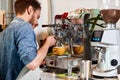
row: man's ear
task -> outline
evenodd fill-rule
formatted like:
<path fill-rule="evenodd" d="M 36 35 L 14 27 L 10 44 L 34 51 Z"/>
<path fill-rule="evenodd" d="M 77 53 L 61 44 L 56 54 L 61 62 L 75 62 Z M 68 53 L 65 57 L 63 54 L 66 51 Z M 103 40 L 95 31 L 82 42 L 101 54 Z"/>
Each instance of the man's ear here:
<path fill-rule="evenodd" d="M 30 15 L 33 14 L 33 10 L 34 11 L 32 6 L 30 6 L 27 8 L 27 12 L 29 16 Z"/>

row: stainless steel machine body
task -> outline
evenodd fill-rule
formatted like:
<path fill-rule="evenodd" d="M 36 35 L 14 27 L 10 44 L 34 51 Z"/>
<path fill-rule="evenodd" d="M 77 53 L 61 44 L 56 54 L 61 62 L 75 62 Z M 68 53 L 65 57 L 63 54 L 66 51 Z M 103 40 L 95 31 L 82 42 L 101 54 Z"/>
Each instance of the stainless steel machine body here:
<path fill-rule="evenodd" d="M 79 61 L 82 59 L 80 58 L 71 57 L 65 56 L 50 56 L 45 58 L 46 64 L 48 67 L 51 67 L 63 69 L 68 69 L 69 65 L 71 68 L 79 67 Z"/>

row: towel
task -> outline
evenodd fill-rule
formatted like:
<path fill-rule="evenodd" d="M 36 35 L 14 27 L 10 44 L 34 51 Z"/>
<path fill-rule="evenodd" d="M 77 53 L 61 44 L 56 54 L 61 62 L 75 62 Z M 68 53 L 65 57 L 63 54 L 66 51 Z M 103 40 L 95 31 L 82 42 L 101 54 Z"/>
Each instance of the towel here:
<path fill-rule="evenodd" d="M 33 70 L 30 70 L 25 66 L 22 70 L 18 76 L 16 80 L 40 80 L 40 75 L 41 69 L 39 67 L 32 71 Z"/>

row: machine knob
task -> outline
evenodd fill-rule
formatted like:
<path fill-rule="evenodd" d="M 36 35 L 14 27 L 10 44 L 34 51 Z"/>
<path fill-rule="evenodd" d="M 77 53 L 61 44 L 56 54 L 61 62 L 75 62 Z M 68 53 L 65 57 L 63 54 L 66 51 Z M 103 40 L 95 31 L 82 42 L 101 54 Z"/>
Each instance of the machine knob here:
<path fill-rule="evenodd" d="M 49 63 L 50 65 L 54 65 L 54 61 L 50 61 Z"/>
<path fill-rule="evenodd" d="M 70 65 L 73 66 L 77 66 L 78 65 L 78 61 L 74 60 L 75 61 L 71 61 Z"/>
<path fill-rule="evenodd" d="M 115 59 L 113 59 L 112 61 L 111 59 L 111 64 L 112 66 L 116 66 L 118 63 L 119 62 Z"/>

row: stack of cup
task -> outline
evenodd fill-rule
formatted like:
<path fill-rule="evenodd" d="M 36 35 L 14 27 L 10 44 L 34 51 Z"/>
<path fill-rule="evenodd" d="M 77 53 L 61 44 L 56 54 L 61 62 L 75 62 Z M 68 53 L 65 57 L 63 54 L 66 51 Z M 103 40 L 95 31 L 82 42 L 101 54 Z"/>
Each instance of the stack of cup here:
<path fill-rule="evenodd" d="M 83 60 L 81 61 L 80 62 L 80 78 L 83 80 L 90 80 L 91 79 L 92 71 L 92 67 L 91 69 L 92 62 L 89 60 Z"/>

